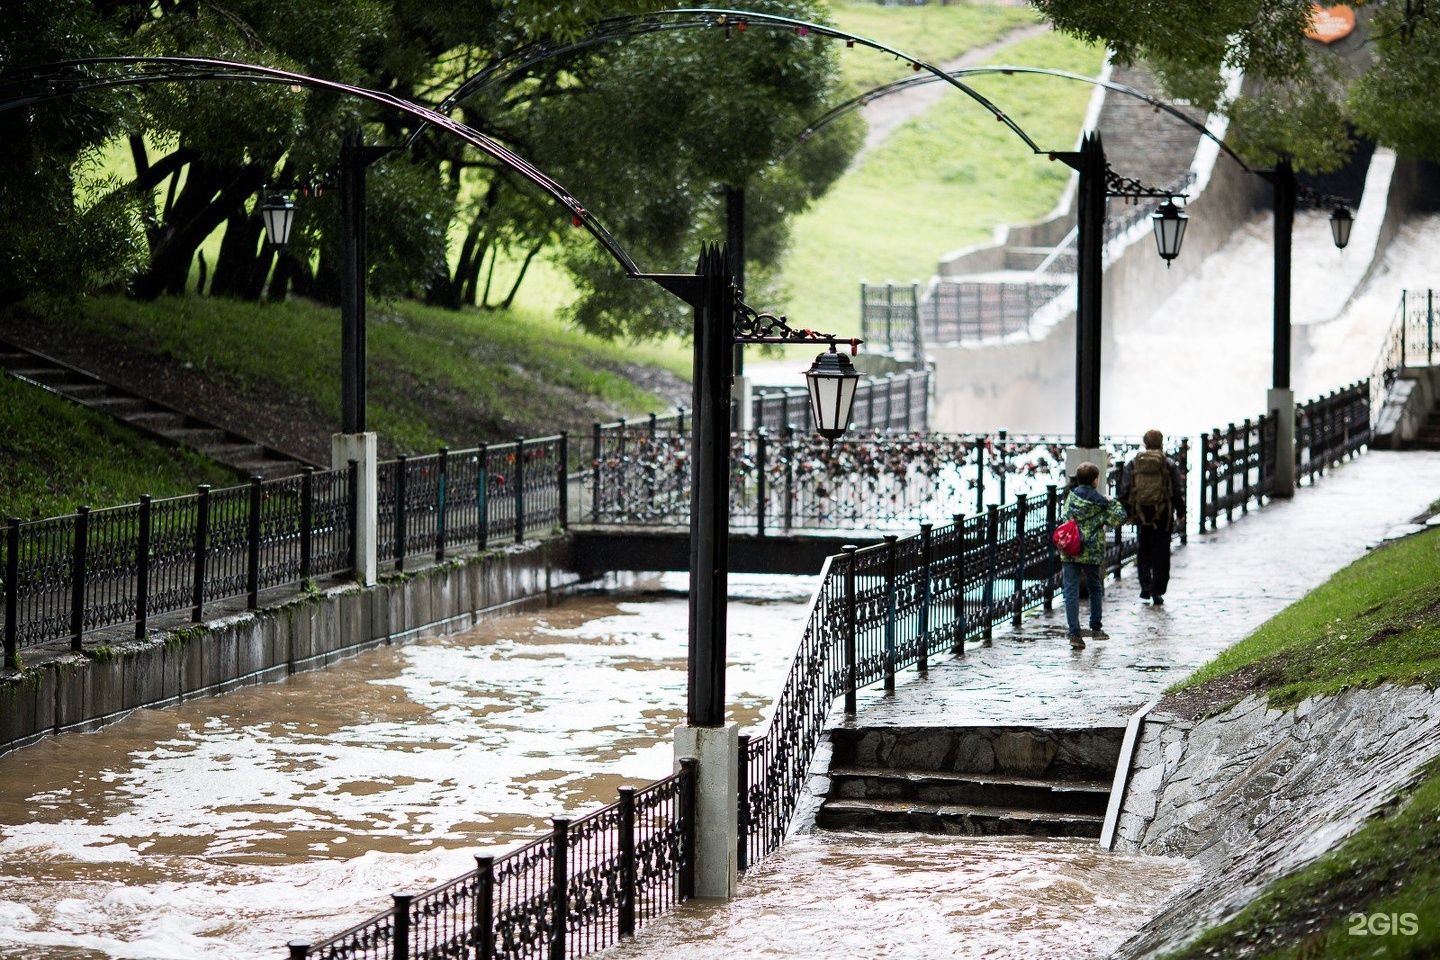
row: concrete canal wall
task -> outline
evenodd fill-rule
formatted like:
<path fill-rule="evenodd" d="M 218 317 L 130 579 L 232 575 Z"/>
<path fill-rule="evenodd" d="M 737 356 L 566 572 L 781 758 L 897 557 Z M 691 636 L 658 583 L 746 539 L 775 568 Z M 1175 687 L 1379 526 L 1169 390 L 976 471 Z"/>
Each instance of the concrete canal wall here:
<path fill-rule="evenodd" d="M 1141 731 L 1117 828 L 1116 850 L 1188 858 L 1202 870 L 1194 888 L 1174 899 L 1114 956 L 1125 959 L 1163 955 L 1186 944 L 1206 929 L 1231 919 L 1269 884 L 1320 858 L 1350 836 L 1416 777 L 1421 767 L 1440 753 L 1440 692 L 1419 688 L 1384 686 L 1371 690 L 1351 690 L 1332 697 L 1310 698 L 1289 711 L 1273 710 L 1253 695 L 1221 714 L 1194 723 L 1152 714 Z"/>
<path fill-rule="evenodd" d="M 339 583 L 302 596 L 278 596 L 272 605 L 170 630 L 156 630 L 142 640 L 98 641 L 87 638 L 87 654 L 29 649 L 22 652 L 25 670 L 0 678 L 0 755 L 55 733 L 95 729 L 143 707 L 162 707 L 195 697 L 225 693 L 243 686 L 280 680 L 294 673 L 318 668 L 381 645 L 463 631 L 483 618 L 530 606 L 545 606 L 582 580 L 571 570 L 569 538 L 557 538 L 498 549 L 387 577 L 371 587 Z"/>

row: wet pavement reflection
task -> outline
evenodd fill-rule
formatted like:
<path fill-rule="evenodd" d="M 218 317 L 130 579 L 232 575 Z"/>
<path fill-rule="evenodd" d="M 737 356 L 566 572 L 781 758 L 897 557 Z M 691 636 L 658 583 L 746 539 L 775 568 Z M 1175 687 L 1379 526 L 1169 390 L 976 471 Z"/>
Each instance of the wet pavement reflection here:
<path fill-rule="evenodd" d="M 604 955 L 608 959 L 723 960 L 738 956 L 766 958 L 887 958 L 891 960 L 935 960 L 939 958 L 1087 960 L 1106 956 L 1150 917 L 1156 905 L 1186 884 L 1193 874 L 1184 860 L 1126 857 L 1099 852 L 1093 841 L 942 837 L 908 834 L 821 833 L 794 838 L 742 878 L 739 898 L 729 902 L 693 901 Z"/>
<path fill-rule="evenodd" d="M 0 955 L 39 958 L 163 958 L 283 956 L 285 941 L 329 936 L 377 911 L 389 892 L 417 891 L 473 868 L 473 854 L 548 829 L 548 818 L 610 803 L 619 785 L 651 782 L 671 770 L 670 732 L 684 715 L 687 604 L 683 578 L 667 576 L 650 584 L 654 592 L 622 598 L 586 595 L 539 614 L 490 621 L 465 634 L 373 651 L 320 672 L 160 710 L 144 710 L 100 732 L 55 737 L 0 759 Z M 759 723 L 783 680 L 814 587 L 812 578 L 736 578 L 730 610 L 729 696 L 733 718 L 747 728 Z"/>

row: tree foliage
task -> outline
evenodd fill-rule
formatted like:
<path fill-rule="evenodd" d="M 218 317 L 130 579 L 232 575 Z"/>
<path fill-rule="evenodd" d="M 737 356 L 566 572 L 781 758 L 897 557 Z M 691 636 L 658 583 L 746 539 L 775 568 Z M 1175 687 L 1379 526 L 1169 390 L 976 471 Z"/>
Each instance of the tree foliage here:
<path fill-rule="evenodd" d="M 407 145 L 371 167 L 368 230 L 372 292 L 421 297 L 449 306 L 508 302 L 515 288 L 490 289 L 497 261 L 528 263 L 546 249 L 571 270 L 584 296 L 574 315 L 588 329 L 644 336 L 680 324 L 678 311 L 631 281 L 551 203 L 488 158 L 433 132 L 419 136 L 410 118 L 320 91 L 246 82 L 186 82 L 145 85 L 0 116 L 0 202 L 34 233 L 18 232 L 0 280 L 0 299 L 44 288 L 79 290 L 127 276 L 130 293 L 144 299 L 187 289 L 197 262 L 208 293 L 253 299 L 290 290 L 323 300 L 337 300 L 340 248 L 337 190 L 303 198 L 292 247 L 280 259 L 264 245 L 257 205 L 264 186 L 331 183 L 346 132 L 360 128 L 369 144 Z M 774 259 L 784 240 L 784 220 L 838 177 L 856 144 L 852 135 L 780 165 L 774 162 L 808 118 L 821 111 L 836 77 L 834 54 L 826 42 L 788 32 L 705 30 L 639 36 L 535 63 L 503 86 L 463 103 L 455 115 L 543 168 L 585 202 L 646 269 L 690 269 L 702 239 L 723 235 L 720 195 L 726 185 L 749 187 L 751 260 Z M 0 47 L 4 70 L 99 54 L 221 57 L 281 67 L 435 104 L 495 57 L 543 38 L 576 38 L 599 19 L 638 8 L 610 0 L 556 6 L 539 0 L 225 0 L 9 0 Z M 128 144 L 135 179 L 82 187 L 73 171 L 118 137 Z M 760 8 L 810 20 L 822 15 L 813 0 L 766 0 Z M 25 186 L 58 218 L 20 217 Z M 224 239 L 212 264 L 201 248 L 223 226 Z M 91 264 L 83 277 L 60 268 L 78 261 Z"/>
<path fill-rule="evenodd" d="M 1440 121 L 1436 121 L 1440 86 L 1440 4 L 1423 0 L 1357 0 L 1353 5 L 1369 38 L 1368 48 L 1344 57 L 1303 35 L 1313 9 L 1309 0 L 1033 0 L 1042 13 L 1065 32 L 1109 45 L 1121 63 L 1142 60 L 1152 67 L 1170 95 L 1190 99 L 1202 107 L 1231 116 L 1231 140 L 1249 160 L 1266 165 L 1283 153 L 1303 169 L 1323 171 L 1342 165 L 1352 149 L 1352 128 L 1408 156 L 1440 161 Z M 1221 76 L 1225 68 L 1242 70 L 1248 82 L 1244 93 L 1227 101 Z"/>

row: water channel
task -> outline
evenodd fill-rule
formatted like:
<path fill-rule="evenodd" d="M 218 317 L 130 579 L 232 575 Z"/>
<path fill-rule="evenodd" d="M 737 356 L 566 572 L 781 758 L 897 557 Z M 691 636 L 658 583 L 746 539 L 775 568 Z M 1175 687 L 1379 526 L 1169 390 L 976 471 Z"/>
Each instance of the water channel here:
<path fill-rule="evenodd" d="M 670 730 L 684 715 L 686 604 L 683 579 L 667 574 L 626 595 L 582 595 L 541 613 L 490 621 L 462 635 L 376 650 L 323 671 L 161 710 L 145 710 L 98 732 L 53 738 L 0 759 L 0 956 L 63 960 L 278 957 L 289 939 L 320 939 L 374 913 L 391 892 L 418 891 L 469 869 L 480 850 L 504 847 L 547 827 L 547 817 L 592 809 L 613 799 L 618 785 L 656 780 L 671 768 Z M 1133 929 L 1187 872 L 1181 865 L 1100 855 L 1088 844 L 829 834 L 803 837 L 747 875 L 744 908 L 692 905 L 617 951 L 621 956 L 727 956 L 765 946 L 765 956 L 822 956 L 883 943 L 889 956 L 1101 956 L 1076 951 L 1075 943 L 1111 944 Z M 728 694 L 733 718 L 751 730 L 763 720 L 800 635 L 813 582 L 811 578 L 733 578 Z M 957 948 L 936 951 L 935 935 Z"/>

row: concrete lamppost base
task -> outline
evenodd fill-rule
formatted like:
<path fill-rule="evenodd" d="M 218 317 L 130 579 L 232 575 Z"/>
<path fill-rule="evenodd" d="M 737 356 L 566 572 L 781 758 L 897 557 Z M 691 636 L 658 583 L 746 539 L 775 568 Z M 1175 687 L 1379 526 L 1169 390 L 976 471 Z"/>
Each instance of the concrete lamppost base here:
<path fill-rule="evenodd" d="M 679 726 L 674 730 L 674 745 L 677 771 L 680 758 L 691 757 L 697 760 L 695 880 L 695 896 L 730 900 L 736 893 L 738 881 L 738 724 L 731 723 L 720 727 Z"/>
<path fill-rule="evenodd" d="M 1285 498 L 1293 497 L 1296 484 L 1295 407 L 1293 390 L 1286 388 L 1272 388 L 1267 391 L 1266 408 L 1275 419 L 1276 439 L 1276 468 L 1272 496 Z"/>
<path fill-rule="evenodd" d="M 1100 448 L 1087 448 L 1075 446 L 1065 448 L 1065 475 L 1072 484 L 1077 470 L 1080 464 L 1086 462 L 1093 462 L 1100 468 L 1102 481 L 1101 488 L 1103 492 L 1103 479 L 1108 475 L 1110 467 L 1110 459 L 1107 451 Z"/>
<path fill-rule="evenodd" d="M 378 571 L 377 556 L 377 509 L 378 499 L 377 476 L 377 434 L 373 432 L 355 434 L 332 434 L 332 469 L 347 469 L 350 462 L 355 461 L 358 467 L 357 501 L 355 507 L 355 578 L 361 584 L 367 586 L 376 584 Z"/>

